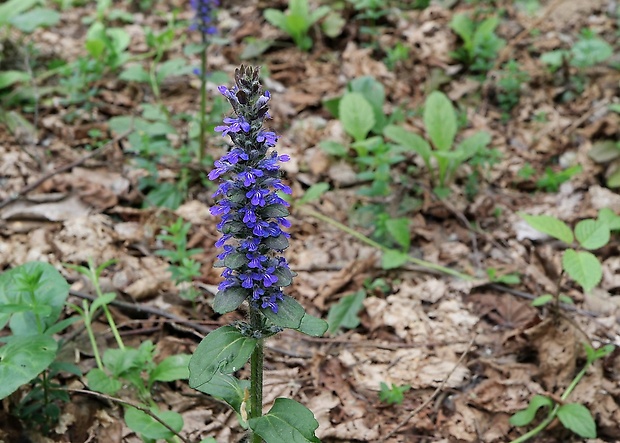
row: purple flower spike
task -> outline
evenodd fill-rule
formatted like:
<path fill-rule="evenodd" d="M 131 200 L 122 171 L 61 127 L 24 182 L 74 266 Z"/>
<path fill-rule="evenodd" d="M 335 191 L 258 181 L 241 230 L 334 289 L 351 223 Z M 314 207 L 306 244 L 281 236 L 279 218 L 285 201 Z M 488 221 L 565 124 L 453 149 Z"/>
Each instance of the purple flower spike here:
<path fill-rule="evenodd" d="M 277 192 L 292 193 L 290 187 L 282 183 L 279 163 L 290 160 L 288 155 L 280 155 L 272 149 L 278 141 L 277 133 L 264 129 L 263 124 L 269 116 L 268 109 L 271 93 L 263 90 L 259 80 L 259 69 L 242 67 L 235 72 L 235 85 L 230 88 L 223 86 L 218 87 L 219 92 L 227 98 L 233 109 L 234 115 L 223 120 L 223 125 L 217 126 L 214 130 L 232 138 L 233 145 L 223 157 L 214 163 L 215 167 L 208 175 L 211 180 L 222 180 L 214 196 L 220 199 L 211 209 L 211 214 L 222 217 L 217 226 L 224 236 L 216 242 L 216 246 L 225 250 L 217 256 L 227 266 L 222 274 L 225 279 L 220 285 L 220 291 L 231 288 L 236 291 L 247 290 L 246 300 L 255 308 L 270 309 L 277 314 L 279 310 L 278 302 L 283 300 L 279 277 L 290 271 L 285 258 L 280 255 L 286 247 L 289 234 L 281 229 L 290 227 L 290 223 L 285 217 L 289 203 L 282 199 Z M 284 284 L 290 284 L 290 278 L 285 278 Z"/>
<path fill-rule="evenodd" d="M 214 34 L 217 32 L 217 28 L 213 24 L 216 9 L 219 4 L 219 0 L 190 0 L 190 4 L 195 13 L 194 19 L 189 29 L 199 31 L 204 36 Z"/>

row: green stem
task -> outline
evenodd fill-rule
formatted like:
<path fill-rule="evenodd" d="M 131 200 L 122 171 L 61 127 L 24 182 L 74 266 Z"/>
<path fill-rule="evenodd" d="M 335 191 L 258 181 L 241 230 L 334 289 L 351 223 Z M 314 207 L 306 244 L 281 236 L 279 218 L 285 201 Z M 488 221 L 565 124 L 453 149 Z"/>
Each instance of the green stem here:
<path fill-rule="evenodd" d="M 519 437 L 511 441 L 510 443 L 523 443 L 532 438 L 544 430 L 556 417 L 560 407 L 560 405 L 556 404 L 547 417 L 533 429 Z M 579 383 L 586 373 L 588 368 L 592 362 L 588 361 L 584 366 L 580 372 L 575 377 L 560 398 L 564 402 Z"/>
<path fill-rule="evenodd" d="M 206 35 L 203 34 L 202 38 L 203 48 L 201 55 L 201 88 L 200 95 L 201 99 L 200 106 L 200 130 L 197 160 L 200 165 L 206 153 L 206 147 L 205 143 L 206 137 L 206 85 L 207 59 L 207 42 Z"/>
<path fill-rule="evenodd" d="M 104 367 L 99 353 L 95 337 L 92 329 L 91 322 L 91 315 L 88 304 L 86 300 L 83 301 L 84 315 L 83 313 L 84 320 L 84 324 L 86 328 L 93 351 L 94 357 L 96 361 L 98 368 L 103 371 Z"/>
<path fill-rule="evenodd" d="M 392 249 L 377 242 L 343 224 L 307 207 L 298 207 L 301 211 L 309 215 L 334 226 L 363 242 L 384 252 L 392 251 Z M 450 275 L 466 281 L 474 281 L 473 277 L 469 275 L 461 273 L 452 269 L 423 260 L 408 255 L 408 261 L 428 269 L 436 271 Z"/>
<path fill-rule="evenodd" d="M 250 411 L 249 418 L 258 418 L 262 416 L 263 379 L 263 369 L 264 359 L 263 340 L 259 339 L 251 356 L 250 405 Z M 262 322 L 261 315 L 257 308 L 250 306 L 250 322 L 252 331 L 260 331 L 262 328 Z M 262 443 L 262 438 L 258 435 L 253 433 L 251 439 L 251 443 Z"/>
<path fill-rule="evenodd" d="M 116 326 L 115 322 L 107 305 L 108 304 L 103 304 L 102 307 L 108 323 L 111 329 L 113 335 L 120 349 L 124 351 L 125 347 L 124 344 Z M 98 275 L 93 262 L 89 261 L 90 274 L 90 278 L 93 283 L 96 293 L 97 297 L 102 297 L 103 295 L 100 285 Z"/>

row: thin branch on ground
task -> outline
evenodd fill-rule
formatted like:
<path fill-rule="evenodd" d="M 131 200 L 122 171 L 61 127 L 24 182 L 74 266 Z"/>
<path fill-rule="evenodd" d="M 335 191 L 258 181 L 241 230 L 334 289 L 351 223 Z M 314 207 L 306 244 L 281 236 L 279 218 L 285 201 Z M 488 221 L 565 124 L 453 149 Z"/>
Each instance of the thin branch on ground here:
<path fill-rule="evenodd" d="M 82 389 L 76 389 L 66 388 L 68 389 L 61 389 L 71 393 L 90 395 L 105 400 L 115 403 L 135 408 L 148 415 L 158 422 L 180 439 L 185 443 L 192 443 L 190 440 L 182 436 L 163 420 L 157 416 L 149 409 L 143 405 L 134 402 L 113 397 L 93 391 Z"/>
<path fill-rule="evenodd" d="M 32 191 L 51 178 L 61 173 L 66 172 L 82 164 L 88 160 L 97 156 L 106 151 L 109 147 L 114 145 L 126 137 L 133 132 L 133 128 L 122 133 L 98 148 L 92 151 L 86 155 L 72 162 L 58 168 L 45 174 L 31 184 L 27 185 L 1 202 L 0 203 L 0 210 Z"/>
<path fill-rule="evenodd" d="M 407 417 L 403 420 L 385 436 L 379 440 L 379 443 L 384 442 L 393 435 L 401 428 L 407 424 L 411 418 L 412 418 L 432 402 L 442 391 L 447 382 L 454 372 L 460 366 L 464 359 L 471 349 L 479 333 L 475 333 L 471 340 L 470 340 L 466 349 L 462 354 L 454 366 L 429 398 L 407 415 Z"/>

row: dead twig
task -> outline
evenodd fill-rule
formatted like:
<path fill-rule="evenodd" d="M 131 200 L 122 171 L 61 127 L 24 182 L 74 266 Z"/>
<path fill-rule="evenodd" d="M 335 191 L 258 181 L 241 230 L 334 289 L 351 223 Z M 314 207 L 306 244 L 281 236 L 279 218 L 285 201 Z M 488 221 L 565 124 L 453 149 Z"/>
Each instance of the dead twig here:
<path fill-rule="evenodd" d="M 105 400 L 115 403 L 135 408 L 148 415 L 158 422 L 180 439 L 185 443 L 192 443 L 190 440 L 182 436 L 164 421 L 157 416 L 149 409 L 143 405 L 113 397 L 93 391 L 81 389 L 73 389 L 69 388 L 64 390 L 71 393 L 90 395 Z"/>
<path fill-rule="evenodd" d="M 1 202 L 0 203 L 0 209 L 1 209 L 16 201 L 20 198 L 38 187 L 43 183 L 58 174 L 68 171 L 94 157 L 102 153 L 110 147 L 126 137 L 133 132 L 133 128 L 124 132 L 86 155 L 72 162 L 58 168 L 45 174 L 31 184 L 27 185 Z"/>
<path fill-rule="evenodd" d="M 469 342 L 467 347 L 451 370 L 441 383 L 436 389 L 430 397 L 419 406 L 409 413 L 405 419 L 403 420 L 385 436 L 379 440 L 379 443 L 384 442 L 393 435 L 401 428 L 407 424 L 409 420 L 432 402 L 436 396 L 441 393 L 445 385 L 454 372 L 461 364 L 473 345 L 478 335 L 477 332 Z"/>

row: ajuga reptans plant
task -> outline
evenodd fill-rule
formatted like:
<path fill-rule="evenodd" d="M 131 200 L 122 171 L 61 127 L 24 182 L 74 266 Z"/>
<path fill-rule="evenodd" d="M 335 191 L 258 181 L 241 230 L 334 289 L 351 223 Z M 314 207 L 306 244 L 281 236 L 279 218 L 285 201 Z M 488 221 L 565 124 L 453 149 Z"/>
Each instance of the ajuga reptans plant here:
<path fill-rule="evenodd" d="M 217 227 L 223 236 L 215 243 L 222 250 L 214 266 L 223 268 L 222 277 L 213 305 L 215 312 L 222 314 L 235 310 L 246 301 L 250 320 L 222 327 L 208 334 L 199 345 L 190 362 L 190 386 L 208 394 L 221 398 L 233 407 L 251 430 L 251 443 L 287 443 L 294 441 L 319 442 L 314 433 L 318 424 L 309 410 L 291 399 L 277 398 L 267 415 L 262 414 L 263 341 L 286 327 L 314 336 L 320 336 L 327 330 L 327 323 L 306 313 L 298 302 L 283 293 L 282 289 L 292 283 L 293 273 L 282 253 L 289 245 L 289 234 L 282 229 L 291 226 L 287 219 L 289 203 L 277 193 L 291 194 L 291 189 L 281 181 L 279 162 L 289 161 L 289 156 L 278 154 L 274 149 L 278 138 L 275 133 L 264 128 L 263 123 L 269 117 L 268 106 L 271 96 L 260 84 L 258 68 L 241 66 L 235 73 L 235 84 L 231 89 L 220 85 L 219 90 L 233 107 L 234 116 L 224 118 L 224 124 L 214 129 L 231 139 L 233 144 L 225 155 L 214 163 L 215 167 L 208 175 L 211 180 L 221 180 L 215 195 L 219 200 L 211 209 L 211 214 L 222 217 Z M 251 364 L 249 392 L 246 384 L 232 375 L 245 364 L 250 358 Z"/>

